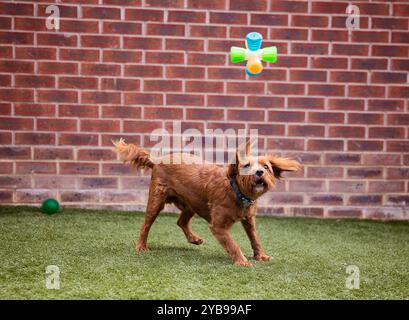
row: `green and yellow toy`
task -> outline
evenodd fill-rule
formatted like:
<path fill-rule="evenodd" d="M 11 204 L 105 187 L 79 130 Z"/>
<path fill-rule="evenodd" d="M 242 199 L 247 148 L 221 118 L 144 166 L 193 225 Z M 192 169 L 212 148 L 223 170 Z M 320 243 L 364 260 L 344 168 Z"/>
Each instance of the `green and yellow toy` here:
<path fill-rule="evenodd" d="M 58 201 L 54 199 L 50 198 L 43 201 L 41 208 L 41 211 L 46 214 L 49 215 L 50 215 L 54 214 L 58 212 L 60 207 Z"/>
<path fill-rule="evenodd" d="M 273 46 L 261 49 L 261 45 L 263 39 L 261 34 L 256 32 L 252 32 L 246 35 L 246 49 L 238 47 L 232 46 L 230 52 L 231 62 L 234 63 L 245 61 L 247 60 L 247 65 L 245 71 L 250 76 L 256 76 L 261 74 L 263 67 L 261 61 L 269 62 L 274 63 L 277 61 L 277 47 Z"/>

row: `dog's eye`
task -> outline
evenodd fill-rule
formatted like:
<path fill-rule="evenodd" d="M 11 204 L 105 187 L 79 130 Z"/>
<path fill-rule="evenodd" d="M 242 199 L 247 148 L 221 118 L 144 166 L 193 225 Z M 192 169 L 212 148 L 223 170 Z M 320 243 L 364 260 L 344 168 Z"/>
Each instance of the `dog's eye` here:
<path fill-rule="evenodd" d="M 250 167 L 250 163 L 246 163 L 248 164 L 244 165 L 244 168 L 249 168 Z"/>
<path fill-rule="evenodd" d="M 264 167 L 266 170 L 269 170 L 269 168 L 267 164 L 265 164 Z"/>

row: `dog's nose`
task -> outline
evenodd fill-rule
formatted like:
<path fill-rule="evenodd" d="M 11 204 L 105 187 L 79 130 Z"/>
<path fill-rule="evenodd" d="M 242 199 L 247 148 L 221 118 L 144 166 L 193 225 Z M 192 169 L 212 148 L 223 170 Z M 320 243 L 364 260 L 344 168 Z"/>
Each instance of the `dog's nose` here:
<path fill-rule="evenodd" d="M 257 170 L 255 174 L 257 175 L 255 176 L 261 177 L 262 176 L 264 172 L 261 170 Z"/>

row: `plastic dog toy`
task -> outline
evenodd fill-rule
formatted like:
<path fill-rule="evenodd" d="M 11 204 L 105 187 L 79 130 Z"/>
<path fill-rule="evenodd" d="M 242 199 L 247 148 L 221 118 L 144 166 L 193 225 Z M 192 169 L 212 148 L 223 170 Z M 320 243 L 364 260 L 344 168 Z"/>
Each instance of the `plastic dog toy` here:
<path fill-rule="evenodd" d="M 247 63 L 245 71 L 250 76 L 256 76 L 261 74 L 263 67 L 261 61 L 269 62 L 274 63 L 277 59 L 277 47 L 273 46 L 260 49 L 263 39 L 261 34 L 256 32 L 252 32 L 246 35 L 246 49 L 238 47 L 232 46 L 230 52 L 231 62 L 234 63 L 245 61 L 247 60 Z"/>

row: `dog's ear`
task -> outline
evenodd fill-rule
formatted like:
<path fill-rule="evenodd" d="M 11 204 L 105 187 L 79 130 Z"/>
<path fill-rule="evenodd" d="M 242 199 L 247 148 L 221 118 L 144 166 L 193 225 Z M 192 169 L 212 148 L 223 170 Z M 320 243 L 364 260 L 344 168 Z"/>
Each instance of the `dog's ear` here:
<path fill-rule="evenodd" d="M 285 158 L 272 155 L 266 157 L 269 162 L 270 163 L 274 173 L 274 176 L 278 179 L 279 179 L 283 176 L 281 176 L 282 172 L 287 171 L 296 171 L 300 169 L 301 168 L 301 164 L 297 161 L 289 158 Z"/>
<path fill-rule="evenodd" d="M 236 154 L 238 155 L 236 157 L 239 162 L 239 163 L 243 162 L 248 158 L 249 158 L 251 154 L 251 150 L 254 146 L 257 141 L 256 139 L 249 139 L 245 142 L 238 146 Z"/>

